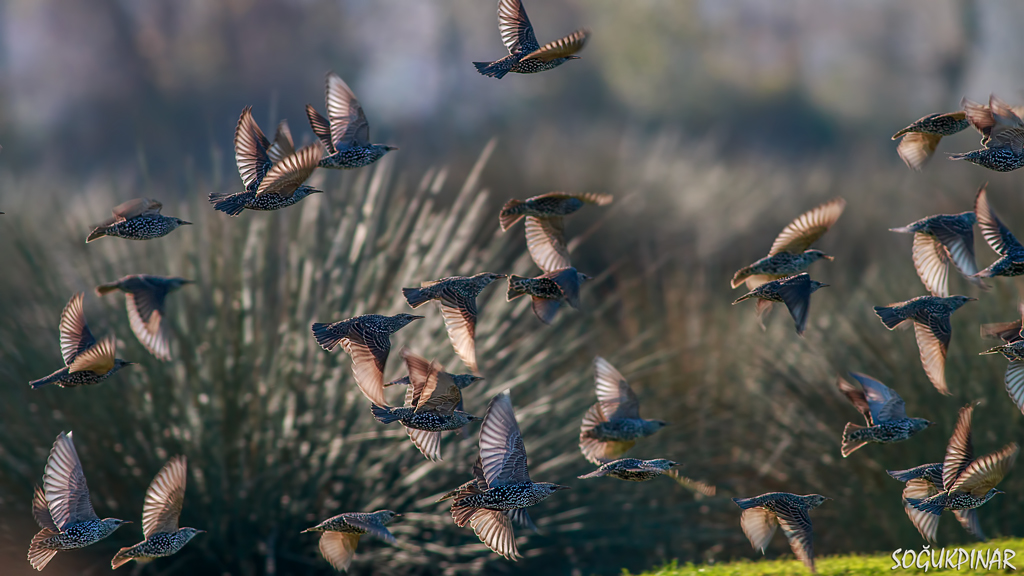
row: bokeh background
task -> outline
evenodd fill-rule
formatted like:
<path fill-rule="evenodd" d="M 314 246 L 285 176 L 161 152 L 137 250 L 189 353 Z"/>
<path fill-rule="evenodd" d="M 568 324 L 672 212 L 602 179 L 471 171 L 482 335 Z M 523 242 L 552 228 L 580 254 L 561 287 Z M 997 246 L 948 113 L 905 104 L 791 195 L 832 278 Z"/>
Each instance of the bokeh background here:
<path fill-rule="evenodd" d="M 304 528 L 338 512 L 392 508 L 407 515 L 393 525 L 399 547 L 363 539 L 353 574 L 610 574 L 648 569 L 670 560 L 709 562 L 752 556 L 730 497 L 780 490 L 834 497 L 813 513 L 817 553 L 894 550 L 923 544 L 899 506 L 900 485 L 883 471 L 940 460 L 960 405 L 980 398 L 974 437 L 979 454 L 1021 439 L 1022 418 L 1002 389 L 1003 359 L 980 356 L 979 323 L 1014 319 L 1021 283 L 999 278 L 985 294 L 953 275 L 952 290 L 982 298 L 957 311 L 947 370 L 953 397 L 939 396 L 924 377 L 911 332 L 886 332 L 870 307 L 925 293 L 912 268 L 909 238 L 885 231 L 929 214 L 970 210 L 976 189 L 987 180 L 994 207 L 1012 228 L 1024 234 L 1019 173 L 998 174 L 942 157 L 977 147 L 974 132 L 947 138 L 924 173 L 910 173 L 898 159 L 889 135 L 923 114 L 954 110 L 962 95 L 982 102 L 992 91 L 1014 104 L 1024 100 L 1023 6 L 1014 1 L 707 0 L 526 0 L 542 43 L 585 25 L 594 31 L 581 59 L 541 75 L 485 79 L 469 63 L 503 55 L 492 0 L 146 0 L 4 0 L 0 5 L 0 245 L 4 253 L 0 303 L 0 560 L 4 574 L 30 574 L 25 552 L 34 530 L 29 503 L 55 435 L 73 429 L 98 514 L 137 521 L 87 550 L 58 554 L 47 574 L 105 574 L 116 548 L 137 542 L 144 489 L 168 456 L 183 452 L 191 464 L 183 524 L 207 529 L 177 556 L 151 564 L 145 574 L 242 575 L 331 574 Z M 583 289 L 584 310 L 542 327 L 523 301 L 506 303 L 501 285 L 485 291 L 477 348 L 486 381 L 467 391 L 467 407 L 480 415 L 491 395 L 511 387 L 535 478 L 574 486 L 530 510 L 542 533 L 518 532 L 525 559 L 514 565 L 487 552 L 470 531 L 456 529 L 436 496 L 468 479 L 476 435 L 445 437 L 442 463 L 426 463 L 399 428 L 374 423 L 352 380 L 346 356 L 320 351 L 308 333 L 309 322 L 407 310 L 399 289 L 425 280 L 486 270 L 534 275 L 520 230 L 498 232 L 496 211 L 505 201 L 551 190 L 598 191 L 616 195 L 608 209 L 586 208 L 568 220 L 576 266 L 596 278 Z M 371 168 L 313 176 L 326 193 L 285 211 L 229 218 L 208 206 L 208 192 L 239 189 L 230 142 L 239 111 L 249 104 L 266 132 L 287 117 L 299 142 L 311 140 L 302 105 L 323 106 L 323 74 L 332 68 L 349 82 L 365 107 L 374 140 L 402 147 Z M 632 450 L 637 456 L 674 458 L 687 474 L 718 484 L 718 497 L 699 499 L 666 478 L 637 486 L 612 480 L 576 481 L 589 467 L 576 448 L 579 420 L 593 400 L 593 356 L 607 357 L 635 384 L 646 415 L 672 424 Z M 811 273 L 832 286 L 814 295 L 807 337 L 798 339 L 786 314 L 778 309 L 762 333 L 751 306 L 732 306 L 731 272 L 765 254 L 776 233 L 796 215 L 837 195 L 849 201 L 845 215 L 819 245 L 837 260 L 816 264 Z M 60 366 L 57 325 L 61 309 L 75 291 L 87 291 L 86 310 L 93 332 L 119 336 L 119 356 L 140 363 L 94 389 L 30 391 L 26 383 Z M 840 430 L 860 415 L 835 391 L 835 377 L 848 370 L 867 372 L 898 389 L 913 414 L 938 423 L 908 443 L 864 448 L 845 460 L 839 456 Z M 132 337 L 119 295 L 97 298 L 93 286 L 132 273 L 178 275 L 198 280 L 169 299 L 176 361 L 158 363 Z M 197 223 L 154 242 L 82 241 L 116 203 L 139 196 L 161 199 L 168 213 Z M 989 535 L 1023 535 L 1024 474 L 1016 471 L 1000 486 L 1008 492 L 980 511 Z M 438 312 L 429 308 L 428 317 L 392 339 L 458 370 Z M 970 538 L 948 517 L 939 536 L 947 547 Z M 987 266 L 994 255 L 978 238 L 979 262 Z M 779 535 L 767 556 L 790 554 Z M 403 375 L 395 353 L 385 376 Z"/>

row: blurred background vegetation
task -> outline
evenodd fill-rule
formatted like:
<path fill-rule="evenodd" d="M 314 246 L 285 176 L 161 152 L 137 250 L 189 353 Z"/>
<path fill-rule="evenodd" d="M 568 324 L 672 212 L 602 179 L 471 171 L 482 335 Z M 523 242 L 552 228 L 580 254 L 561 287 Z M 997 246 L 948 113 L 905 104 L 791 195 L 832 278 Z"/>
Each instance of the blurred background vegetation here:
<path fill-rule="evenodd" d="M 30 574 L 24 551 L 35 530 L 28 504 L 55 435 L 73 429 L 98 513 L 138 521 L 145 487 L 169 455 L 187 454 L 191 473 L 182 523 L 210 530 L 177 555 L 146 568 L 150 574 L 330 574 L 312 539 L 297 532 L 336 512 L 390 508 L 406 513 L 393 527 L 401 546 L 362 542 L 352 572 L 383 574 L 610 574 L 647 569 L 669 560 L 711 561 L 753 556 L 728 497 L 780 490 L 833 496 L 814 515 L 818 553 L 889 550 L 923 543 L 901 510 L 900 485 L 883 471 L 940 460 L 958 408 L 969 400 L 986 399 L 976 418 L 975 447 L 982 454 L 1021 437 L 1022 417 L 1004 394 L 1002 359 L 975 355 L 991 344 L 978 338 L 979 323 L 1014 319 L 1021 283 L 1003 278 L 956 314 L 947 371 L 953 397 L 940 397 L 924 377 L 911 332 L 886 332 L 870 307 L 925 293 L 910 264 L 910 238 L 885 231 L 932 213 L 969 210 L 978 185 L 989 180 L 992 204 L 1013 230 L 1024 233 L 1018 174 L 994 174 L 941 156 L 975 147 L 976 134 L 947 138 L 925 173 L 912 174 L 899 162 L 888 136 L 925 113 L 953 110 L 962 95 L 983 101 L 991 91 L 1019 104 L 1024 40 L 1017 32 L 1024 10 L 1017 2 L 784 0 L 526 2 L 541 41 L 585 25 L 595 31 L 581 58 L 547 74 L 492 80 L 478 76 L 469 62 L 502 56 L 493 0 L 107 1 L 5 0 L 0 6 L 0 240 L 5 256 L 0 298 L 0 561 L 8 574 Z M 319 350 L 308 333 L 309 322 L 406 310 L 399 289 L 427 279 L 484 271 L 533 274 L 520 230 L 499 233 L 495 211 L 505 200 L 559 189 L 615 193 L 611 208 L 583 210 L 568 222 L 577 267 L 597 278 L 583 288 L 584 309 L 544 328 L 522 301 L 507 305 L 500 285 L 485 291 L 477 352 L 487 381 L 467 391 L 467 407 L 480 415 L 490 395 L 511 386 L 535 478 L 574 486 L 532 510 L 542 534 L 519 533 L 526 558 L 516 565 L 493 557 L 469 531 L 456 529 L 434 497 L 468 479 L 476 438 L 445 437 L 442 464 L 425 462 L 399 428 L 374 423 L 351 378 L 347 357 Z M 239 188 L 230 141 L 239 111 L 250 103 L 265 130 L 287 116 L 299 141 L 311 139 L 301 106 L 323 106 L 323 74 L 330 68 L 347 80 L 364 104 L 374 140 L 402 147 L 373 168 L 313 177 L 326 193 L 280 213 L 248 213 L 232 220 L 207 205 L 208 192 Z M 589 468 L 576 449 L 579 419 L 594 400 L 591 361 L 604 355 L 635 384 L 646 415 L 672 424 L 634 449 L 633 455 L 680 460 L 684 473 L 717 483 L 720 496 L 698 500 L 668 480 L 639 484 L 574 479 Z M 761 332 L 751 306 L 732 306 L 731 272 L 763 255 L 780 229 L 798 214 L 838 194 L 848 200 L 848 210 L 819 246 L 837 258 L 810 271 L 833 286 L 814 295 L 807 338 L 798 339 L 781 309 Z M 26 383 L 60 366 L 57 325 L 61 309 L 74 291 L 87 291 L 86 312 L 94 333 L 118 335 L 120 357 L 140 363 L 94 389 L 30 391 Z M 865 447 L 846 460 L 839 457 L 840 430 L 860 415 L 835 391 L 835 376 L 851 369 L 874 375 L 901 392 L 910 413 L 939 423 L 906 444 Z M 93 286 L 132 273 L 179 275 L 198 281 L 170 297 L 176 361 L 164 365 L 146 354 L 130 333 L 121 296 L 97 299 Z M 85 246 L 84 236 L 118 202 L 137 196 L 159 198 L 170 213 L 198 224 L 147 244 L 109 239 Z M 105 574 L 116 548 L 138 541 L 137 524 L 86 550 L 57 555 L 48 574 Z M 980 511 L 988 535 L 1023 535 L 1024 474 L 1015 471 L 1001 486 L 1007 493 Z M 436 310 L 392 340 L 459 371 Z M 941 544 L 968 540 L 950 516 L 941 522 Z M 977 296 L 976 289 L 954 277 L 952 290 Z M 767 554 L 789 554 L 780 536 Z M 994 259 L 978 238 L 979 264 Z M 402 375 L 395 355 L 385 376 Z"/>

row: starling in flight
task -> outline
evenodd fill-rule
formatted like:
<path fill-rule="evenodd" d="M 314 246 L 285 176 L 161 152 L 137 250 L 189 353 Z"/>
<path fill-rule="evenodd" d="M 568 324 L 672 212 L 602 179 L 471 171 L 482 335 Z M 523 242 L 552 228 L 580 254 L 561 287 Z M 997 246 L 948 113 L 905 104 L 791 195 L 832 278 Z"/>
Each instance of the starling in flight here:
<path fill-rule="evenodd" d="M 171 459 L 160 471 L 147 489 L 144 504 L 142 526 L 145 540 L 133 546 L 121 548 L 111 561 L 111 569 L 116 569 L 130 561 L 146 562 L 153 559 L 173 555 L 186 545 L 193 537 L 206 531 L 188 527 L 179 528 L 178 523 L 183 504 L 186 486 L 187 462 L 184 456 L 178 456 Z"/>
<path fill-rule="evenodd" d="M 830 286 L 821 282 L 812 280 L 807 273 L 801 273 L 795 276 L 767 282 L 759 285 L 743 296 L 734 301 L 733 304 L 752 298 L 756 298 L 756 311 L 758 320 L 764 330 L 763 317 L 771 310 L 773 302 L 781 302 L 785 304 L 795 322 L 796 333 L 802 337 L 806 327 L 811 294 L 820 288 Z"/>
<path fill-rule="evenodd" d="M 541 47 L 536 39 L 532 25 L 520 0 L 499 0 L 498 7 L 499 32 L 510 55 L 493 62 L 473 62 L 476 69 L 483 75 L 500 79 L 509 72 L 525 74 L 535 73 L 552 69 L 567 61 L 580 58 L 574 55 L 582 49 L 590 34 L 589 30 L 581 29 Z"/>
<path fill-rule="evenodd" d="M 442 499 L 453 498 L 451 512 L 456 525 L 463 527 L 468 523 L 486 546 L 501 556 L 515 560 L 520 557 L 515 541 L 512 522 L 529 527 L 534 527 L 525 508 L 541 502 L 555 492 L 570 487 L 544 482 L 532 482 L 528 471 L 526 451 L 510 398 L 509 391 L 505 391 L 491 400 L 481 426 L 479 439 L 480 457 L 474 469 L 474 480 L 447 494 Z"/>
<path fill-rule="evenodd" d="M 86 244 L 104 236 L 117 237 L 135 240 L 148 240 L 163 237 L 182 225 L 190 225 L 191 223 L 175 217 L 161 215 L 162 204 L 155 200 L 140 198 L 127 201 L 115 207 L 112 211 L 112 218 L 97 226 L 87 237 Z"/>
<path fill-rule="evenodd" d="M 591 277 L 578 272 L 575 268 L 570 267 L 565 269 L 552 272 L 533 278 L 528 278 L 512 275 L 508 277 L 507 301 L 511 301 L 523 295 L 530 295 L 532 300 L 532 308 L 537 317 L 546 324 L 552 323 L 560 306 L 563 301 L 578 310 L 580 305 L 579 296 L 580 285 Z"/>
<path fill-rule="evenodd" d="M 424 317 L 401 313 L 390 317 L 373 314 L 364 315 L 330 324 L 320 323 L 312 323 L 312 332 L 318 344 L 326 351 L 331 351 L 340 343 L 352 359 L 354 376 L 360 389 L 371 402 L 379 406 L 386 406 L 383 394 L 383 374 L 390 348 L 390 335 L 396 332 L 410 323 Z"/>
<path fill-rule="evenodd" d="M 856 386 L 840 377 L 837 382 L 839 389 L 862 414 L 867 422 L 867 427 L 848 422 L 843 432 L 841 453 L 843 457 L 848 457 L 851 453 L 870 442 L 887 444 L 906 440 L 934 423 L 922 418 L 907 418 L 904 401 L 895 391 L 869 376 L 851 371 L 850 375 L 862 386 Z"/>
<path fill-rule="evenodd" d="M 1011 322 L 1007 322 L 983 324 L 981 327 L 981 337 L 986 338 L 999 339 L 1008 344 L 1024 339 L 1021 335 L 1022 325 L 1024 325 L 1024 303 L 1018 304 L 1018 310 L 1021 317 L 1016 320 Z"/>
<path fill-rule="evenodd" d="M 450 277 L 435 281 L 424 282 L 421 288 L 403 288 L 403 294 L 411 307 L 415 309 L 432 300 L 438 300 L 449 338 L 456 352 L 472 373 L 478 373 L 475 345 L 475 333 L 478 312 L 476 298 L 491 282 L 506 277 L 505 275 L 486 272 L 469 277 Z"/>
<path fill-rule="evenodd" d="M 319 547 L 323 556 L 336 570 L 347 571 L 350 565 L 361 535 L 371 534 L 390 544 L 396 544 L 396 538 L 385 528 L 395 518 L 402 515 L 391 510 L 380 510 L 370 513 L 343 513 L 328 519 L 314 527 L 304 530 L 303 533 L 314 532 L 321 532 Z"/>
<path fill-rule="evenodd" d="M 460 389 L 449 375 L 441 370 L 442 366 L 436 362 L 430 362 L 404 348 L 401 355 L 407 366 L 410 384 L 407 390 L 405 407 L 395 408 L 374 402 L 371 408 L 374 418 L 385 425 L 398 421 L 406 428 L 412 442 L 427 459 L 434 461 L 441 460 L 440 448 L 441 432 L 461 429 L 470 422 L 480 418 L 461 411 L 462 399 Z M 383 400 L 383 385 L 374 395 Z"/>
<path fill-rule="evenodd" d="M 953 135 L 969 127 L 970 124 L 964 111 L 929 114 L 896 133 L 891 140 L 902 138 L 897 148 L 898 154 L 908 167 L 916 171 L 920 171 L 926 163 L 930 160 L 943 136 Z"/>
<path fill-rule="evenodd" d="M 1024 274 L 1024 247 L 1001 221 L 995 213 L 988 201 L 985 187 L 981 187 L 976 197 L 975 210 L 979 227 L 985 240 L 994 251 L 1001 257 L 976 275 L 981 278 L 1000 276 L 1012 277 Z"/>
<path fill-rule="evenodd" d="M 577 477 L 583 479 L 597 478 L 606 476 L 632 482 L 643 482 L 651 480 L 663 474 L 673 478 L 682 485 L 705 496 L 714 496 L 716 492 L 715 486 L 682 476 L 672 468 L 679 464 L 671 460 L 663 459 L 644 460 L 633 458 L 623 458 L 600 465 L 595 471 Z"/>
<path fill-rule="evenodd" d="M 295 151 L 287 121 L 280 122 L 273 145 L 269 142 L 252 116 L 251 105 L 243 109 L 236 127 L 234 143 L 236 164 L 245 189 L 240 192 L 214 192 L 209 195 L 209 200 L 217 210 L 236 217 L 244 210 L 271 211 L 294 205 L 309 195 L 323 192 L 303 184 L 316 168 L 323 153 L 323 148 L 318 142 Z"/>
<path fill-rule="evenodd" d="M 326 153 L 319 162 L 319 167 L 338 169 L 354 169 L 369 165 L 383 157 L 387 152 L 397 150 L 397 147 L 380 144 L 371 144 L 369 138 L 369 127 L 361 105 L 348 85 L 335 72 L 328 72 L 326 79 L 326 100 L 327 118 L 322 117 L 312 105 L 306 104 L 306 112 L 312 129 L 324 146 Z"/>
<path fill-rule="evenodd" d="M 571 263 L 564 235 L 564 217 L 578 210 L 587 203 L 604 206 L 612 202 L 613 197 L 609 194 L 552 192 L 530 198 L 524 201 L 515 199 L 507 201 L 499 215 L 499 222 L 504 232 L 525 216 L 525 230 L 528 250 L 533 260 L 546 274 L 570 267 Z"/>
<path fill-rule="evenodd" d="M 1002 354 L 1009 362 L 1004 378 L 1007 393 L 1018 408 L 1024 414 L 1024 331 L 1020 328 L 1024 320 L 1024 309 L 1022 309 L 1022 320 L 1012 323 L 1007 323 L 995 326 L 1003 329 L 994 333 L 1003 338 L 1006 343 L 980 353 L 981 355 L 990 354 Z M 1009 332 L 1013 328 L 1017 329 L 1016 334 Z M 983 335 L 986 335 L 984 326 L 982 326 Z"/>
<path fill-rule="evenodd" d="M 994 95 L 990 95 L 989 106 L 980 105 L 965 98 L 960 102 L 970 124 L 983 134 L 982 143 L 983 148 L 966 153 L 949 155 L 952 160 L 964 160 L 991 170 L 1002 172 L 1012 171 L 1024 166 L 1024 123 L 1018 115 L 1018 111 Z"/>
<path fill-rule="evenodd" d="M 889 330 L 893 330 L 907 322 L 913 322 L 917 343 L 923 367 L 931 382 L 940 393 L 950 395 L 944 373 L 944 366 L 951 335 L 950 315 L 966 303 L 978 299 L 959 295 L 945 298 L 933 296 L 920 296 L 907 301 L 874 307 L 874 311 Z"/>
<path fill-rule="evenodd" d="M 815 574 L 812 525 L 807 511 L 817 507 L 830 498 L 815 494 L 802 496 L 788 493 L 774 492 L 746 499 L 733 498 L 734 502 L 743 510 L 741 517 L 741 528 L 754 548 L 764 552 L 777 527 L 781 525 L 785 534 L 796 557 Z"/>
<path fill-rule="evenodd" d="M 77 293 L 71 299 L 62 312 L 59 328 L 61 349 L 66 366 L 45 377 L 29 383 L 33 389 L 52 384 L 65 388 L 96 384 L 106 379 L 125 366 L 134 363 L 115 358 L 116 348 L 115 338 L 109 337 L 97 342 L 86 324 L 83 305 L 84 293 Z"/>
<path fill-rule="evenodd" d="M 924 499 L 914 498 L 906 498 L 907 504 L 918 510 L 939 516 L 943 510 L 968 510 L 978 508 L 1001 491 L 995 488 L 1014 464 L 1020 447 L 1015 443 L 1010 443 L 997 452 L 975 459 L 972 444 L 971 423 L 974 404 L 969 404 L 960 410 L 956 427 L 947 447 L 942 470 L 942 491 Z"/>
<path fill-rule="evenodd" d="M 45 469 L 42 489 L 36 485 L 32 508 L 33 516 L 41 529 L 32 539 L 27 558 L 35 570 L 42 570 L 58 551 L 82 548 L 104 539 L 122 525 L 130 522 L 114 518 L 99 519 L 93 509 L 85 476 L 72 439 L 72 433 L 61 433 L 57 438 L 50 453 Z"/>
<path fill-rule="evenodd" d="M 976 221 L 975 212 L 964 212 L 959 214 L 949 215 L 943 214 L 927 217 L 903 227 L 890 229 L 893 232 L 914 234 L 912 254 L 916 272 L 928 291 L 934 296 L 949 297 L 948 280 L 949 263 L 952 262 L 967 280 L 984 289 L 988 288 L 976 275 L 978 271 L 975 256 L 973 227 Z"/>
<path fill-rule="evenodd" d="M 608 361 L 597 356 L 594 361 L 597 402 L 589 408 L 581 423 L 579 446 L 582 453 L 587 460 L 596 465 L 602 465 L 619 458 L 635 445 L 637 439 L 652 435 L 667 425 L 663 421 L 641 419 L 639 412 L 639 400 L 627 381 Z"/>
<path fill-rule="evenodd" d="M 832 260 L 832 257 L 819 250 L 808 248 L 831 228 L 844 211 L 846 203 L 842 198 L 837 198 L 818 206 L 801 215 L 785 227 L 775 240 L 767 256 L 737 271 L 732 278 L 731 285 L 734 290 L 745 282 L 749 291 L 766 282 L 798 274 L 820 259 Z"/>
<path fill-rule="evenodd" d="M 906 513 L 923 538 L 930 543 L 935 543 L 940 516 L 919 510 L 907 503 L 908 499 L 924 500 L 943 491 L 942 463 L 934 463 L 921 465 L 907 470 L 887 471 L 890 476 L 906 484 L 902 496 L 904 508 Z M 976 509 L 954 510 L 953 513 L 963 528 L 978 539 L 983 541 L 987 539 L 981 528 Z"/>
<path fill-rule="evenodd" d="M 96 288 L 97 294 L 101 296 L 117 290 L 125 291 L 125 301 L 131 329 L 139 341 L 148 351 L 161 360 L 167 361 L 171 359 L 167 328 L 163 321 L 166 295 L 193 281 L 182 278 L 145 275 L 130 275 L 111 283 L 101 285 Z"/>

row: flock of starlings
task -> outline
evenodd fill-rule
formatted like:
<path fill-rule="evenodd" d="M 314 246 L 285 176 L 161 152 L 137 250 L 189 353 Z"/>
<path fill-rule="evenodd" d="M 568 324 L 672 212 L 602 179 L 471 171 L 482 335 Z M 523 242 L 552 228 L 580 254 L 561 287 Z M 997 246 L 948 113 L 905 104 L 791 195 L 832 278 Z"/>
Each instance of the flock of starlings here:
<path fill-rule="evenodd" d="M 415 447 L 429 460 L 441 460 L 441 431 L 459 430 L 475 420 L 482 420 L 473 478 L 437 500 L 451 500 L 451 515 L 459 527 L 469 524 L 486 546 L 507 559 L 519 558 L 512 524 L 536 530 L 525 509 L 569 487 L 530 479 L 523 440 L 508 391 L 492 398 L 482 419 L 464 411 L 461 390 L 479 380 L 475 349 L 476 297 L 492 282 L 507 276 L 484 272 L 471 277 L 449 277 L 402 290 L 412 309 L 437 300 L 453 347 L 470 374 L 451 374 L 405 348 L 401 350 L 409 376 L 384 384 L 383 376 L 392 334 L 423 316 L 367 314 L 336 322 L 312 324 L 313 337 L 326 352 L 340 345 L 350 355 L 356 383 L 371 404 L 372 417 L 384 424 L 402 423 Z M 950 394 L 943 370 L 951 332 L 950 315 L 973 298 L 948 294 L 949 263 L 971 282 L 985 290 L 983 278 L 1024 275 L 1024 247 L 995 215 L 983 187 L 977 192 L 973 212 L 930 216 L 891 231 L 913 234 L 913 263 L 929 294 L 873 309 L 888 330 L 912 323 L 925 372 L 939 393 Z M 282 120 L 271 143 L 245 107 L 239 119 L 233 141 L 244 192 L 209 194 L 214 208 L 235 217 L 245 210 L 278 210 L 321 191 L 303 184 L 316 168 L 355 169 L 371 164 L 396 147 L 370 143 L 366 118 L 356 97 L 339 75 L 326 75 L 326 118 L 307 104 L 306 112 L 317 141 L 296 151 L 287 122 Z M 962 408 L 943 461 L 887 473 L 906 484 L 902 497 L 906 513 L 927 542 L 934 542 L 941 511 L 951 509 L 965 530 L 984 540 L 975 510 L 999 492 L 996 488 L 1019 454 L 1016 443 L 977 459 L 971 445 L 972 404 Z M 508 275 L 508 301 L 529 294 L 536 317 L 550 325 L 562 303 L 578 309 L 580 286 L 588 277 L 571 266 L 564 234 L 564 218 L 587 204 L 608 205 L 611 195 L 555 192 L 507 202 L 498 215 L 503 232 L 523 218 L 528 251 L 543 274 L 530 278 Z M 625 378 L 600 356 L 594 360 L 597 402 L 584 414 L 578 443 L 584 457 L 599 468 L 579 478 L 611 477 L 639 483 L 666 474 L 701 495 L 715 495 L 715 486 L 678 475 L 671 460 L 622 458 L 637 440 L 659 431 L 666 422 L 640 418 L 638 399 Z M 846 202 L 840 197 L 804 213 L 782 230 L 766 256 L 735 273 L 731 285 L 751 290 L 735 302 L 754 298 L 759 322 L 777 301 L 786 305 L 801 336 L 806 328 L 811 293 L 828 285 L 811 279 L 804 270 L 817 260 L 833 258 L 811 247 L 841 216 Z M 92 508 L 85 476 L 69 431 L 57 436 L 33 499 L 33 514 L 41 529 L 31 541 L 27 559 L 41 571 L 58 551 L 85 547 L 106 537 L 128 521 L 98 517 Z M 987 106 L 963 100 L 961 112 L 928 115 L 897 133 L 899 155 L 909 167 L 919 171 L 934 153 L 941 138 L 972 126 L 983 134 L 982 149 L 953 156 L 1001 172 L 1024 167 L 1024 113 L 993 96 Z M 143 542 L 120 550 L 111 561 L 112 568 L 174 554 L 202 530 L 178 526 L 187 477 L 186 457 L 175 456 L 159 471 L 147 491 L 143 508 Z M 907 416 L 900 394 L 868 375 L 850 373 L 856 385 L 840 377 L 837 387 L 863 415 L 867 425 L 846 424 L 840 452 L 845 457 L 866 444 L 905 441 L 932 423 Z M 520 0 L 499 0 L 499 32 L 510 54 L 495 62 L 474 62 L 479 73 L 501 79 L 507 72 L 532 73 L 552 69 L 576 56 L 590 34 L 584 29 L 540 47 Z M 769 493 L 733 501 L 742 509 L 741 527 L 754 548 L 763 552 L 780 524 L 796 556 L 813 572 L 812 524 L 807 513 L 829 498 L 815 494 Z M 59 327 L 64 367 L 30 385 L 70 387 L 97 384 L 131 363 L 116 357 L 113 336 L 97 341 L 86 324 L 81 292 L 64 307 Z M 135 274 L 96 288 L 98 295 L 124 291 L 131 329 L 145 348 L 159 360 L 171 360 L 168 329 L 163 320 L 166 296 L 190 280 Z M 399 513 L 384 509 L 370 513 L 342 513 L 304 531 L 319 533 L 323 557 L 338 570 L 348 569 L 361 535 L 370 534 L 392 543 L 396 540 L 386 527 Z M 107 236 L 139 240 L 157 239 L 190 222 L 162 215 L 160 201 L 136 198 L 113 208 L 113 217 L 90 232 L 86 243 Z M 1011 400 L 1024 412 L 1024 333 L 1021 320 L 982 326 L 982 335 L 1006 341 L 981 354 L 1003 354 L 1010 362 L 1004 381 Z M 974 224 L 1000 259 L 979 272 L 973 249 Z M 404 406 L 390 407 L 383 392 L 391 385 L 407 385 Z"/>

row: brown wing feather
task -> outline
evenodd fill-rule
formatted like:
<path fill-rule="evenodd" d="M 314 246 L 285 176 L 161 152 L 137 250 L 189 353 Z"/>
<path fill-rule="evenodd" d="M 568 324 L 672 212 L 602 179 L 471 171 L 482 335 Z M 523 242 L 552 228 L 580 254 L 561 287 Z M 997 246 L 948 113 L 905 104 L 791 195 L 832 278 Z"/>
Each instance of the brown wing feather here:
<path fill-rule="evenodd" d="M 590 35 L 590 31 L 586 29 L 579 29 L 564 37 L 549 43 L 532 52 L 523 58 L 523 61 L 528 60 L 539 60 L 545 62 L 574 55 L 582 49 Z"/>
<path fill-rule="evenodd" d="M 84 312 L 84 293 L 75 293 L 62 312 L 59 326 L 61 350 L 66 365 L 71 365 L 77 356 L 94 345 L 96 341 L 86 323 Z"/>
<path fill-rule="evenodd" d="M 786 226 L 775 240 L 769 252 L 769 256 L 782 252 L 801 253 L 807 249 L 825 233 L 838 220 L 845 208 L 846 202 L 841 198 L 835 198 L 803 214 Z"/>

